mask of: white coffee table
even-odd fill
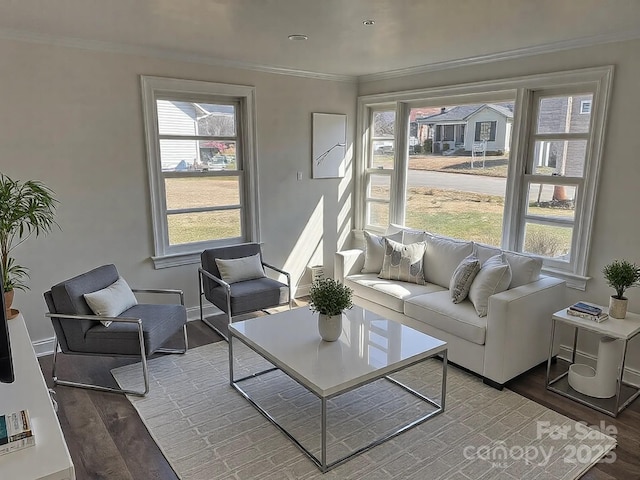
[[[317,316],[306,307],[271,315],[233,323],[229,327],[230,384],[291,440],[324,472],[424,422],[445,410],[447,363],[447,344],[409,327],[354,306],[343,317],[343,333],[337,342],[322,342],[317,329]],[[337,460],[327,462],[327,400],[382,378],[386,379],[435,408],[431,411]],[[318,458],[281,425],[241,387],[242,382],[278,369],[282,371],[320,399],[321,403],[321,458]],[[438,402],[429,398],[388,376],[436,355],[442,355],[442,372],[441,397]],[[235,341],[240,341],[275,366],[238,379],[234,378],[234,358],[233,349]],[[367,344],[372,336],[385,337],[386,346],[385,350],[371,349],[363,354],[363,345]]]

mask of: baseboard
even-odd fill
[[[54,345],[55,337],[50,338],[36,341],[32,343],[35,353],[37,357],[49,355],[53,354]]]
[[[576,356],[576,363],[582,363],[594,367],[596,366],[597,356],[577,349]],[[633,369],[625,366],[624,377],[623,375],[624,381],[633,385],[640,386],[640,370]],[[569,362],[572,354],[572,346],[560,345],[560,349],[558,357]]]
[[[295,292],[293,294],[294,299],[300,297],[308,296],[310,290],[311,284],[306,284],[308,285],[300,285],[295,288]]]

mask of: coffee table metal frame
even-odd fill
[[[229,330],[229,357],[230,385],[235,389],[247,400],[266,418],[298,447],[303,453],[307,455],[320,470],[324,473],[342,464],[355,456],[367,451],[404,432],[421,424],[444,411],[445,407],[447,366],[447,349],[446,345],[426,357],[375,377],[369,378],[350,387],[330,395],[323,396],[316,393],[292,376],[289,367],[278,361],[277,357],[267,357],[239,337],[231,324]],[[327,460],[327,403],[330,399],[383,378],[387,380],[437,409],[390,432],[362,447],[330,463]],[[307,390],[317,396],[321,402],[321,458],[317,458],[313,453],[304,446],[289,432],[267,411],[258,404],[239,384],[242,382],[278,370],[280,370]],[[389,376],[393,374],[417,364],[424,362],[436,356],[441,354],[442,360],[442,379],[440,404]],[[275,366],[237,379],[234,378],[233,361],[233,339],[238,340],[262,357]]]

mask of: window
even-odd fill
[[[355,204],[362,205],[355,227],[382,231],[391,223],[542,256],[544,273],[564,278],[571,287],[585,289],[586,276],[598,173],[601,160],[607,99],[612,77],[612,66],[591,69],[413,91],[359,97],[359,120],[364,144],[356,164],[357,182],[360,173],[365,176]],[[386,159],[384,168],[373,168],[371,125],[382,104],[388,117],[395,111],[394,146],[393,158]],[[419,149],[407,149],[410,120],[416,118]],[[455,151],[445,149],[448,138],[455,138]],[[371,215],[380,205],[384,206],[384,215]],[[582,113],[585,102],[589,104],[589,114]],[[477,150],[479,142],[486,144],[486,150]],[[445,127],[453,127],[449,135]]]
[[[580,114],[590,114],[591,112],[591,100],[582,100],[580,104]]]
[[[255,194],[255,162],[253,152],[253,88],[247,87],[143,76],[142,81],[148,163],[150,179],[155,247],[154,263],[156,268],[199,262],[199,254],[203,249],[215,246],[257,240],[258,228]]]
[[[496,129],[497,121],[483,121],[481,122],[476,122],[475,127],[475,142],[488,141],[496,141]]]

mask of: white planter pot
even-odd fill
[[[330,316],[323,314],[318,314],[318,330],[320,335],[324,341],[331,342],[336,341],[340,336],[342,332],[342,314]]]
[[[613,318],[624,319],[626,316],[628,300],[627,298],[618,299],[611,296],[609,304],[609,316]]]

